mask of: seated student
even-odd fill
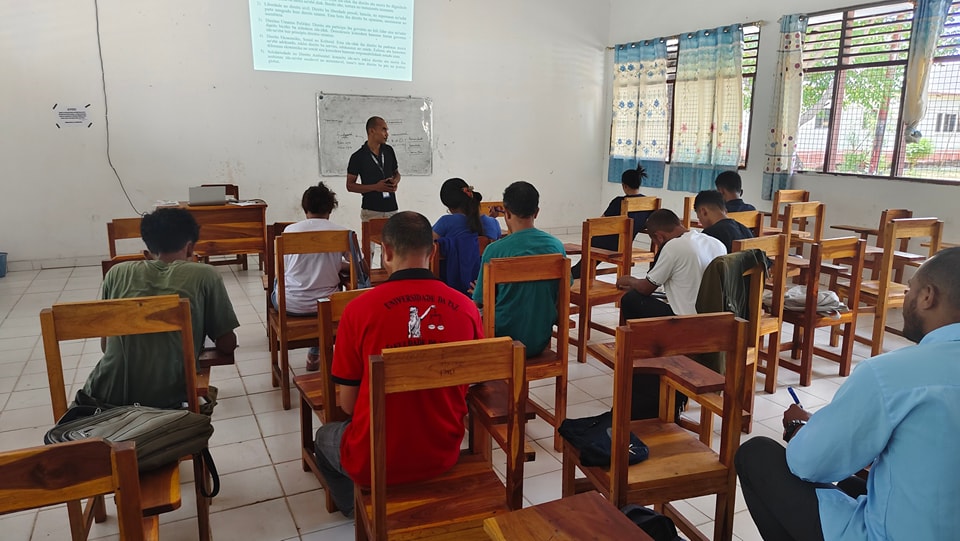
[[[199,237],[199,225],[188,211],[177,208],[160,208],[142,217],[141,236],[153,259],[120,263],[111,268],[104,279],[101,291],[103,299],[112,299],[177,294],[190,301],[193,338],[195,353],[199,357],[205,337],[210,337],[222,353],[232,353],[238,344],[234,331],[239,325],[220,273],[211,266],[190,261],[193,256],[193,248]],[[187,401],[179,332],[106,338],[103,357],[92,370],[83,387],[76,395],[76,403],[82,405],[130,405],[136,403],[146,406],[164,408],[181,408]]]
[[[724,171],[718,175],[715,181],[715,185],[717,189],[723,196],[726,206],[727,212],[731,212],[752,211],[757,209],[753,205],[746,203],[742,200],[742,181],[740,175],[735,171]]]
[[[749,239],[754,237],[752,231],[739,222],[728,217],[722,194],[718,191],[708,190],[699,192],[695,199],[694,208],[698,219],[703,227],[703,233],[720,240],[729,254],[732,250],[732,243],[736,240]]]
[[[433,228],[433,235],[438,241],[443,258],[440,261],[440,277],[446,284],[463,293],[467,294],[479,271],[480,259],[478,236],[482,235],[492,240],[497,240],[501,233],[500,226],[496,219],[485,215],[480,215],[479,208],[482,196],[460,178],[451,178],[444,182],[440,191],[441,202],[447,207],[450,213],[439,218]]]
[[[613,198],[604,212],[603,217],[617,216],[621,215],[621,206],[624,198],[645,197],[640,191],[641,181],[647,176],[643,167],[639,166],[635,169],[624,171],[621,176],[621,186],[625,195]],[[618,240],[616,235],[597,236],[591,241],[591,246],[608,250],[618,250]],[[633,221],[633,239],[638,233],[643,230],[650,211],[629,212],[629,216]],[[581,270],[581,261],[571,268],[571,276],[575,279],[580,278]]]
[[[656,265],[650,269],[645,278],[640,279],[627,275],[618,279],[617,286],[630,290],[621,299],[621,320],[678,315],[697,314],[696,303],[704,271],[712,260],[728,252],[719,240],[695,230],[688,230],[683,227],[679,218],[670,210],[662,209],[652,213],[647,220],[646,227],[652,242],[657,242],[661,247]],[[640,373],[634,377],[634,388],[632,404],[632,419],[652,418],[659,414],[659,377]],[[651,296],[661,285],[664,289],[669,304]],[[682,409],[685,399],[680,395],[677,404],[678,412]]]
[[[287,313],[293,315],[314,315],[317,310],[317,300],[326,298],[341,289],[340,271],[350,268],[346,258],[350,254],[316,253],[314,254],[293,254],[284,256],[285,274],[284,272],[286,307]],[[342,231],[348,229],[329,221],[330,213],[339,206],[336,194],[320,181],[317,186],[311,186],[303,193],[301,203],[306,219],[293,224],[284,229],[284,233],[318,231]],[[319,349],[311,346],[307,355],[306,370],[316,372],[319,368]],[[271,299],[274,307],[278,307],[277,290],[275,287]]]
[[[479,312],[470,299],[437,280],[428,268],[435,249],[430,224],[426,218],[415,212],[405,211],[391,217],[382,231],[384,262],[391,274],[388,280],[351,302],[345,309],[340,320],[331,376],[338,386],[341,408],[352,418],[344,422],[327,423],[320,427],[316,436],[317,461],[330,489],[333,500],[344,515],[350,517],[354,512],[354,483],[369,485],[371,471],[368,359],[385,348],[469,340],[483,337]],[[457,462],[464,433],[465,398],[466,386],[389,395],[387,399],[390,422],[387,428],[386,472],[388,485],[431,479],[445,472]],[[436,327],[421,321],[427,317],[444,323]]]
[[[832,401],[813,413],[795,404],[786,409],[782,419],[787,447],[762,435],[744,442],[734,459],[746,505],[763,539],[831,540],[928,539],[956,539],[960,526],[957,504],[960,500],[960,414],[960,273],[960,248],[943,250],[925,262],[913,276],[903,306],[903,336],[917,344],[862,361],[837,391]],[[866,481],[853,476],[867,465],[871,465]]]
[[[509,336],[525,344],[527,357],[539,356],[549,343],[558,315],[556,309],[558,286],[554,281],[500,285],[497,295],[495,336]],[[499,258],[549,254],[566,254],[561,241],[555,237],[536,228],[534,223],[539,211],[539,193],[533,185],[524,181],[517,181],[508,186],[503,193],[503,199],[506,223],[510,234],[487,247],[482,258],[483,263]],[[482,264],[473,293],[473,301],[482,306],[484,289]]]

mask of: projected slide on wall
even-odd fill
[[[412,77],[413,22],[414,0],[249,0],[254,69],[261,70],[333,75],[411,81]]]

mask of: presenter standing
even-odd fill
[[[365,222],[373,218],[387,218],[397,213],[398,206],[395,194],[401,177],[394,149],[385,143],[388,138],[388,126],[383,118],[375,116],[368,119],[366,123],[367,141],[350,158],[347,170],[346,187],[348,191],[362,194],[361,220]]]

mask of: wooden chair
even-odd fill
[[[768,272],[767,289],[771,290],[771,305],[766,308],[760,319],[756,357],[756,371],[765,375],[765,391],[772,394],[776,391],[780,336],[783,319],[783,300],[787,276],[787,256],[789,247],[787,237],[782,235],[760,237],[733,241],[733,251],[739,251],[757,248],[762,250],[773,263]],[[766,337],[767,347],[763,345]],[[755,381],[750,384],[755,385]]]
[[[50,505],[70,502],[77,498],[95,497],[113,493],[117,508],[120,539],[138,541],[145,540],[136,452],[134,442],[109,443],[99,437],[71,442],[7,451],[0,454],[0,515]]]
[[[791,349],[791,358],[800,362],[779,359],[779,364],[800,374],[800,386],[810,386],[812,375],[812,359],[814,354],[839,363],[839,375],[844,377],[850,374],[853,346],[859,309],[860,291],[858,287],[847,287],[842,290],[843,296],[840,300],[847,305],[848,311],[831,314],[821,314],[816,311],[818,295],[821,290],[821,280],[830,283],[829,289],[836,291],[839,277],[860,276],[863,270],[866,241],[855,237],[836,238],[813,243],[807,285],[806,305],[803,311],[784,311],[783,320],[793,325],[793,341],[780,345],[780,350]],[[816,346],[815,341],[816,328],[843,326],[843,339],[840,354]],[[852,262],[849,270],[836,264],[837,260]]]
[[[897,255],[897,248],[903,239],[924,238],[929,239],[928,256],[932,256],[940,250],[943,228],[943,222],[935,218],[894,219],[886,226],[884,234],[883,253],[880,264],[879,278],[875,280],[863,280],[859,283],[860,291],[860,302],[866,306],[860,308],[860,313],[874,313],[874,321],[872,333],[869,338],[855,335],[855,339],[871,346],[871,357],[881,354],[886,331],[900,335],[903,331],[886,326],[887,313],[889,309],[903,307],[907,285],[894,281],[893,277]],[[831,345],[836,343],[836,330],[831,334]],[[845,293],[843,285],[838,285],[839,291]]]
[[[484,336],[495,337],[496,323],[495,319],[497,291],[500,285],[550,280],[559,283],[556,306],[558,323],[555,349],[545,349],[539,356],[526,358],[526,382],[554,377],[555,395],[553,412],[531,400],[527,404],[539,416],[554,427],[554,446],[557,451],[562,450],[558,428],[566,416],[568,369],[568,328],[570,300],[570,260],[559,254],[493,259],[484,266],[483,316]],[[499,429],[505,422],[507,388],[500,382],[490,382],[481,386],[474,386],[468,398],[471,405],[471,424],[479,420],[500,444],[504,444],[505,431]],[[476,437],[471,426],[471,438]]]
[[[371,411],[371,488],[355,487],[356,536],[358,540],[417,539],[435,537],[450,539],[483,539],[483,520],[494,515],[522,508],[524,416],[527,393],[525,381],[525,357],[523,345],[505,337],[383,350],[380,356],[371,356],[369,372]],[[479,455],[462,455],[456,465],[438,478],[387,487],[386,481],[386,434],[389,421],[386,406],[387,395],[398,392],[454,386],[501,379],[508,380],[509,393],[505,483],[501,483],[491,464]]]
[[[625,515],[594,490],[573,496],[554,500],[520,510],[494,516],[484,521],[484,529],[493,541],[581,541],[587,539],[598,539],[601,534],[604,539],[611,539],[641,541],[654,541],[650,537]]]
[[[617,266],[616,279],[629,274],[632,260],[632,220],[626,216],[587,219],[583,224],[582,235],[581,278],[575,280],[570,289],[570,300],[579,316],[578,327],[578,339],[572,341],[578,348],[577,361],[585,364],[591,328],[613,335],[615,331],[611,328],[591,321],[592,310],[594,306],[618,302],[625,292],[616,286],[616,280],[612,282],[597,280],[595,262],[605,262]],[[603,235],[618,235],[618,250],[614,252],[590,247],[594,237]]]
[[[786,205],[783,216],[780,233],[786,235],[790,238],[790,245],[797,249],[797,254],[802,256],[803,248],[806,244],[820,242],[823,236],[825,213],[825,206],[820,202],[807,202],[790,203]],[[811,218],[814,223],[810,230],[805,230]],[[800,229],[794,229],[794,224],[800,224]]]
[[[371,256],[371,244],[377,244],[382,246],[382,230],[389,218],[374,218],[362,223],[361,228],[361,253],[368,266],[370,275],[371,285],[376,285],[385,281],[389,278],[389,272],[383,267],[374,268]]]
[[[748,343],[748,322],[736,319],[731,312],[635,320],[617,328],[617,355],[614,378],[611,466],[607,467],[586,467],[581,464],[578,450],[568,442],[564,442],[562,478],[563,497],[572,496],[576,490],[575,471],[578,467],[587,478],[582,484],[599,491],[618,507],[631,503],[654,505],[655,509],[670,517],[690,539],[708,539],[669,502],[716,493],[714,540],[731,540],[736,496],[736,476],[733,460],[740,443],[743,388],[743,370]],[[723,420],[719,455],[701,441],[698,436],[677,425],[672,418],[676,389],[690,396],[698,396],[718,389],[699,385],[695,378],[696,370],[708,370],[685,355],[714,352],[726,352],[727,366],[723,384]],[[660,374],[660,418],[630,421],[634,367],[644,370],[646,365],[660,367],[651,372]],[[628,467],[629,432],[636,434],[649,448],[649,459]]]
[[[117,247],[117,241],[127,239],[141,239],[140,227],[142,218],[139,217],[135,218],[126,218],[114,219],[106,224],[110,258],[114,258],[118,256]]]
[[[62,341],[165,332],[179,332],[181,336],[184,376],[189,411],[199,412],[199,396],[205,393],[209,380],[209,369],[197,374],[189,301],[174,295],[57,304],[41,311],[40,316],[45,358],[54,420],[61,419],[68,407],[60,346]],[[143,506],[144,530],[157,533],[159,525],[158,514],[178,509],[181,504],[180,494],[179,465],[175,463],[165,467],[140,474],[140,498]],[[102,498],[93,498],[83,510],[80,501],[67,502],[73,539],[86,539],[92,519],[102,522],[106,517]],[[193,456],[193,464],[200,540],[210,540],[209,499],[200,493],[208,480],[208,473],[200,456]]]
[[[625,197],[621,203],[621,216],[627,216],[632,212],[652,212],[662,208],[662,200],[658,197]],[[656,257],[656,253],[659,247],[652,244],[649,250],[634,250],[632,254],[632,262],[634,265],[644,263],[652,263]],[[633,239],[631,236],[631,243]]]
[[[853,232],[859,235],[863,239],[869,241],[864,265],[865,269],[870,271],[870,280],[877,280],[879,276],[880,263],[886,226],[894,219],[913,218],[913,212],[907,209],[885,209],[881,214],[879,226],[875,228],[864,227],[849,225],[835,225],[830,227],[835,229]],[[895,261],[894,281],[902,284],[905,262],[912,260],[924,260],[924,256],[908,253],[909,247],[909,239],[902,239],[897,249],[900,253]],[[871,236],[875,237],[874,245],[869,244]]]
[[[294,378],[293,382],[300,394],[301,457],[303,471],[312,471],[325,490],[325,502],[327,512],[336,512],[337,508],[327,488],[327,484],[317,464],[314,439],[313,418],[315,414],[322,424],[346,420],[347,416],[340,408],[336,388],[331,376],[336,329],[344,309],[348,303],[370,289],[358,289],[335,293],[328,298],[319,300],[317,319],[319,332],[320,368],[318,372],[300,375]]]
[[[239,200],[239,187],[235,184],[201,184],[202,187],[223,187],[225,191],[225,195],[228,197],[232,197],[237,200]]]
[[[697,228],[703,227],[696,218],[696,215],[694,207],[695,196],[684,196],[683,211],[681,217],[681,223],[684,228],[689,229],[696,227]]]
[[[291,408],[290,383],[289,350],[316,346],[318,338],[317,320],[315,315],[289,315],[286,308],[285,256],[295,254],[339,253],[347,255],[350,265],[350,278],[348,289],[356,289],[357,282],[356,265],[352,258],[350,247],[350,240],[353,233],[347,229],[337,231],[314,231],[290,233],[283,233],[275,239],[275,258],[278,307],[275,309],[268,298],[268,338],[271,354],[272,383],[274,387],[280,386],[282,405],[285,410]]]
[[[781,207],[790,203],[810,202],[810,195],[809,191],[803,190],[778,190],[774,195],[770,217],[770,226],[763,231],[764,234],[779,234],[784,229],[782,224],[786,217],[782,212]],[[805,231],[805,223],[795,223],[799,231]]]

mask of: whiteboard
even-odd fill
[[[373,96],[317,93],[318,144],[321,176],[345,176],[350,156],[367,140],[365,125],[368,118],[375,116],[383,117],[389,128],[388,144],[396,151],[399,172],[404,176],[411,175],[432,175],[432,101],[428,98]]]

